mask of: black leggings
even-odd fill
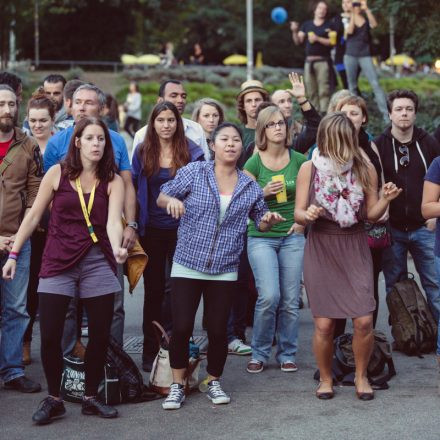
[[[66,313],[71,297],[64,295],[45,293],[39,293],[40,326],[41,336],[41,357],[50,395],[59,397],[63,366],[63,358],[61,343]],[[82,299],[89,321],[89,339],[85,354],[85,396],[95,396],[98,390],[98,386],[103,376],[103,371],[111,325],[113,317],[114,293],[95,297]]]
[[[228,352],[227,343],[227,324],[232,303],[232,299],[235,295],[236,282],[226,281],[213,281],[184,278],[171,278],[171,298],[173,327],[169,350],[171,367],[175,369],[188,368],[189,350],[189,340],[193,331],[195,317],[202,295],[204,302],[204,310],[207,326],[207,330],[209,343],[207,357],[207,371],[211,376],[218,377],[222,375]]]

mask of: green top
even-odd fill
[[[286,167],[277,171],[273,171],[264,166],[259,153],[254,154],[244,165],[244,169],[251,173],[255,177],[258,184],[263,188],[272,180],[272,176],[279,175],[284,175],[286,184],[287,202],[279,203],[277,201],[276,196],[270,196],[265,199],[267,203],[269,210],[277,212],[287,220],[277,224],[272,227],[270,231],[266,232],[261,232],[257,230],[253,221],[250,222],[248,228],[248,235],[255,237],[278,237],[285,236],[294,222],[294,210],[295,204],[296,182],[297,175],[301,164],[307,161],[306,157],[303,154],[290,150],[290,160]]]
[[[246,149],[250,143],[255,142],[255,129],[251,129],[246,127],[243,125],[240,127],[242,132],[243,138],[243,147]]]

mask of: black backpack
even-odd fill
[[[106,362],[115,369],[119,382],[121,399],[121,403],[135,403],[153,400],[162,397],[151,391],[144,384],[142,375],[132,358],[126,353],[113,337],[110,337],[107,353]]]
[[[398,351],[401,351],[408,355],[417,355],[422,358],[421,353],[428,353],[433,351],[436,347],[437,335],[437,327],[427,303],[417,284],[414,279],[414,275],[409,273],[409,278],[396,283],[386,298],[387,303],[390,315],[389,322],[394,342],[393,348]]]
[[[391,347],[386,337],[382,332],[374,330],[374,346],[367,369],[367,376],[373,389],[389,389],[388,382],[396,373],[392,356]],[[341,335],[334,340],[334,356],[332,366],[333,379],[340,384],[354,386],[355,370],[354,354],[352,348],[352,334],[346,333]],[[319,370],[317,370],[314,376],[315,380],[319,380]]]

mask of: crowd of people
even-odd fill
[[[313,348],[320,375],[316,398],[329,399],[334,396],[332,372],[333,338],[345,332],[346,319],[353,319],[356,394],[361,401],[375,398],[367,374],[379,304],[378,277],[383,270],[388,293],[396,282],[407,276],[407,253],[411,253],[433,315],[438,323],[440,311],[440,233],[433,219],[440,217],[440,141],[415,125],[419,97],[411,90],[395,90],[386,97],[388,126],[383,133],[369,133],[367,103],[354,92],[353,74],[347,71],[350,90],[339,91],[332,97],[308,86],[312,72],[326,71],[328,61],[313,57],[306,61],[305,80],[295,72],[289,75],[291,88],[270,93],[259,80],[245,81],[237,93],[236,106],[240,125],[226,121],[223,104],[207,96],[194,104],[192,119],[183,118],[188,97],[182,81],[164,80],[146,125],[139,129],[141,94],[133,82],[124,105],[128,115],[124,128],[134,140],[131,158],[118,128],[117,103],[95,85],[78,80],[67,81],[58,73],[46,77],[27,103],[25,119],[19,129],[18,114],[22,99],[21,79],[8,72],[0,72],[0,206],[1,316],[0,375],[6,389],[27,393],[39,392],[42,386],[26,376],[24,368],[31,360],[32,327],[38,312],[41,336],[41,356],[49,391],[32,417],[36,424],[45,424],[66,413],[60,392],[64,355],[74,354],[85,359],[85,390],[82,414],[114,418],[118,411],[96,397],[110,335],[122,346],[124,327],[124,283],[122,265],[137,239],[150,258],[143,274],[144,293],[142,369],[148,373],[158,352],[152,321],[159,321],[171,336],[169,351],[173,380],[168,397],[161,403],[164,409],[179,409],[184,401],[190,339],[201,298],[209,344],[207,356],[207,395],[215,405],[231,402],[220,381],[228,353],[250,356],[245,369],[252,374],[262,373],[271,359],[273,345],[281,372],[296,372],[302,279],[315,324]],[[325,3],[315,9],[315,35],[325,17]],[[87,318],[89,337],[87,348],[81,344],[81,321]],[[352,28],[366,25],[354,12],[348,24]],[[302,121],[293,120],[294,102],[301,109]],[[245,330],[249,323],[253,328],[249,344]],[[370,238],[382,242],[382,246],[369,246]],[[308,34],[309,24],[297,36]]]

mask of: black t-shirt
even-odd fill
[[[330,57],[330,53],[332,48],[331,46],[326,46],[318,42],[311,44],[308,39],[308,32],[314,32],[318,36],[324,38],[329,38],[329,31],[334,30],[334,26],[329,20],[324,22],[321,26],[316,26],[313,22],[313,20],[310,20],[303,23],[299,31],[306,33],[305,39],[306,43],[306,56],[315,56]]]
[[[370,25],[367,19],[361,27],[355,26],[353,34],[347,36],[346,49],[346,54],[355,57],[362,57],[371,56],[370,45]]]

